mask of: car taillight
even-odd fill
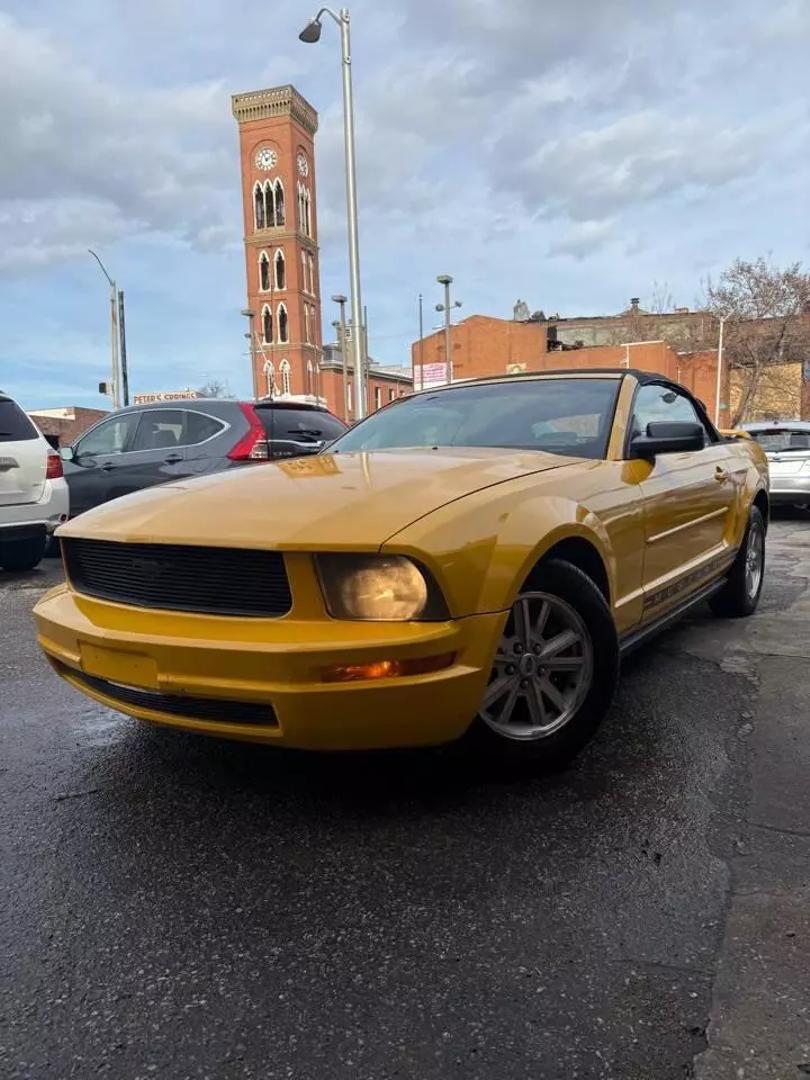
[[[53,479],[62,478],[64,474],[62,458],[58,453],[49,452],[47,457],[46,474],[46,479],[53,480]]]
[[[259,460],[268,460],[270,456],[269,447],[265,430],[253,406],[249,404],[240,403],[240,408],[250,426],[248,431],[236,444],[227,455],[229,459],[236,461]]]

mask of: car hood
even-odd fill
[[[337,546],[372,551],[404,527],[448,503],[485,488],[531,474],[567,467],[581,460],[540,452],[521,452],[489,448],[424,449],[324,455],[242,467],[202,478],[171,483],[123,497],[82,515],[60,530],[61,537],[87,537],[129,542],[154,542],[294,550],[322,550]]]

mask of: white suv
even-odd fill
[[[45,553],[50,533],[69,516],[69,498],[60,456],[51,447],[23,410],[9,397],[0,390],[0,568],[10,571],[28,571],[38,564]]]

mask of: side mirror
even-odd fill
[[[59,453],[63,461],[71,462],[75,460],[76,456],[73,446],[66,446],[59,449]]]
[[[659,454],[696,451],[705,448],[705,432],[701,423],[686,421],[658,421],[649,423],[645,435],[637,435],[631,440],[630,453],[631,458],[652,459]]]

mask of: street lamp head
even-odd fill
[[[454,306],[460,308],[462,305],[462,301],[458,300],[454,301]]]
[[[442,312],[445,310],[445,306],[443,304],[437,303],[435,306],[435,310],[438,312]]]
[[[345,304],[347,301],[347,297],[342,294],[336,294],[331,296],[332,301],[338,304]]]
[[[453,277],[447,274],[444,274],[437,276],[437,283],[444,285],[450,285],[453,281]]]
[[[305,43],[315,43],[319,41],[321,34],[322,26],[319,18],[317,17],[310,20],[306,26],[299,34],[299,40]]]

